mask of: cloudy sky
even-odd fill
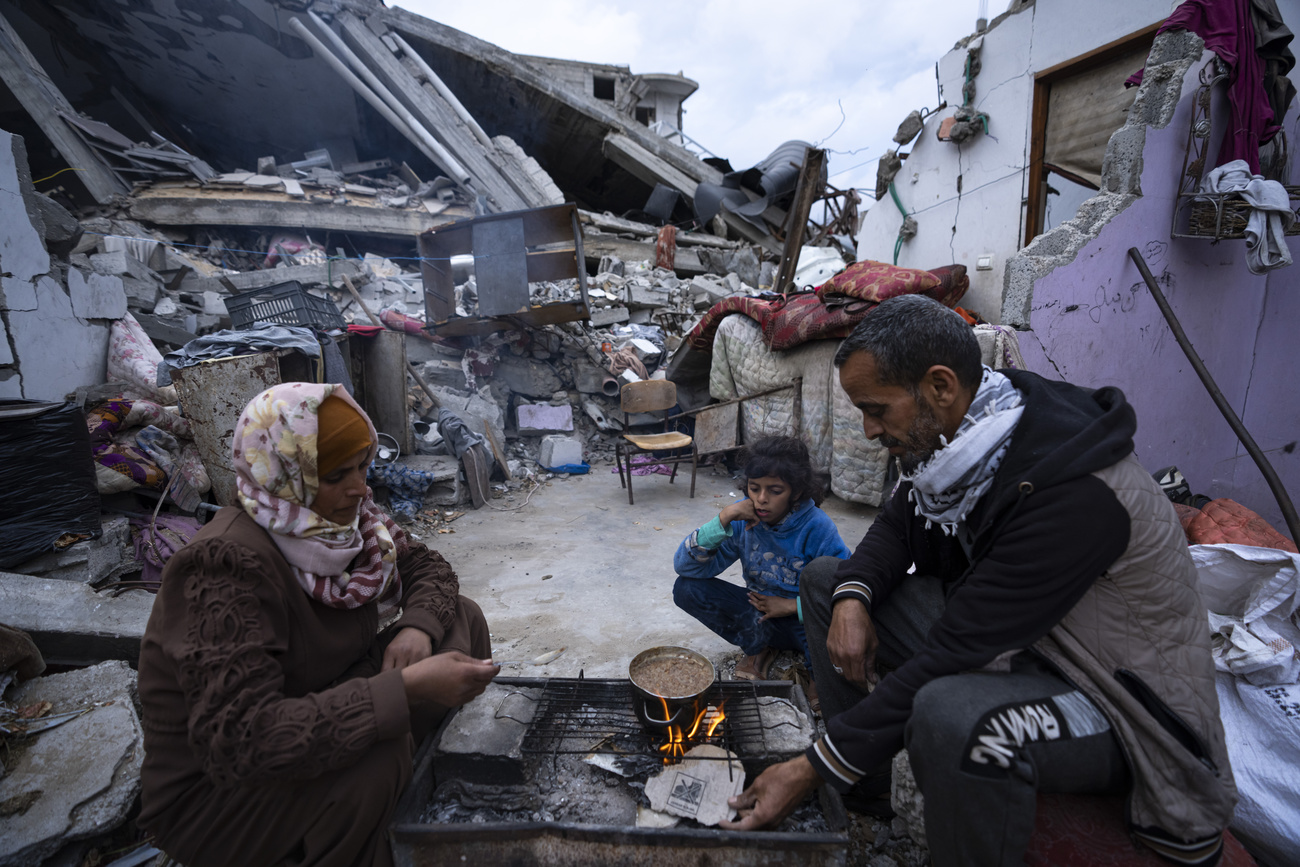
[[[388,0],[393,4],[455,27],[514,52],[630,66],[632,72],[681,72],[701,85],[685,104],[684,131],[715,154],[728,158],[736,169],[751,166],[785,140],[801,139],[830,149],[831,184],[874,189],[875,161],[887,147],[900,121],[913,109],[934,108],[938,102],[933,64],[961,38],[974,31],[982,0],[834,0],[805,4],[764,0],[656,0],[652,2],[610,2],[606,0],[455,0]],[[993,16],[1005,8],[1000,0],[993,0]]]

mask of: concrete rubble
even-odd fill
[[[65,845],[110,831],[126,819],[139,791],[139,777],[144,755],[143,736],[137,711],[135,675],[125,662],[105,662],[85,669],[41,677],[5,694],[6,702],[17,708],[47,705],[45,716],[81,712],[68,721],[11,745],[0,781],[0,866],[35,864],[61,850]]]
[[[249,293],[278,293],[326,313],[323,320],[276,314],[277,323],[317,325],[324,345],[338,349],[378,428],[398,444],[389,460],[422,485],[414,514],[399,516],[418,539],[453,533],[478,493],[439,416],[449,412],[479,439],[491,463],[487,504],[502,511],[520,509],[539,488],[589,471],[609,474],[624,420],[619,403],[621,385],[665,372],[689,351],[683,340],[710,307],[728,297],[770,291],[775,284],[791,196],[771,198],[760,215],[743,218],[725,209],[703,221],[693,212],[696,187],[723,183],[724,172],[692,150],[680,132],[680,104],[696,85],[682,76],[638,76],[626,68],[518,56],[377,0],[244,0],[248,19],[235,26],[228,16],[186,16],[165,0],[145,0],[138,12],[100,16],[91,0],[59,0],[0,13],[0,78],[21,106],[14,129],[0,132],[0,239],[0,400],[74,402],[83,412],[120,400],[157,403],[178,463],[193,455],[203,481],[187,492],[169,463],[166,493],[132,482],[107,490],[100,465],[98,531],[61,537],[43,553],[0,570],[0,621],[28,633],[48,663],[69,671],[16,685],[0,670],[0,700],[12,706],[49,702],[52,715],[89,707],[81,716],[10,746],[0,773],[0,866],[82,856],[79,842],[122,826],[136,804],[142,749],[133,672],[160,571],[149,552],[185,543],[172,519],[202,523],[220,504],[221,449],[210,447],[222,425],[184,412],[186,377],[158,381],[140,358],[177,351],[196,339],[248,325]],[[573,201],[573,276],[527,277],[527,311],[573,309],[581,315],[532,320],[487,314],[496,288],[470,257],[452,258],[454,335],[430,319],[418,237],[474,218],[553,207]],[[319,376],[296,356],[235,358],[255,385]],[[111,68],[113,100],[98,102],[67,77],[46,75],[66,52],[92,59],[76,71],[93,91]],[[277,111],[252,112],[248,80],[278,82]],[[677,378],[682,411],[709,403],[705,377]],[[275,20],[284,49],[269,50],[255,34]],[[372,323],[372,314],[387,326],[380,339],[348,331]],[[565,127],[564,146],[534,132],[549,124]],[[133,430],[113,431],[113,446],[135,446]],[[651,130],[646,108],[677,121]],[[170,84],[179,78],[195,83],[183,97]],[[643,414],[627,419],[633,425],[663,422]]]

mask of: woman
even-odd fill
[[[442,557],[409,537],[374,504],[364,476],[378,444],[372,422],[340,385],[289,383],[266,390],[249,402],[235,428],[233,450],[240,506],[225,508],[168,562],[142,645],[138,675],[145,739],[141,826],[155,834],[159,847],[185,865],[390,865],[386,831],[398,797],[410,779],[414,741],[450,708],[479,695],[500,669],[491,664],[488,629],[478,605],[458,594],[458,578]],[[401,605],[401,616],[379,634],[380,618]]]

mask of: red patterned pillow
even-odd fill
[[[928,293],[942,284],[941,278],[928,271],[898,267],[881,262],[865,260],[849,266],[845,270],[834,276],[816,290],[819,297],[831,294],[840,294],[878,303],[898,295]]]
[[[852,299],[846,304],[826,304],[816,294],[808,293],[790,296],[776,302],[761,321],[763,335],[770,349],[777,351],[789,349],[815,339],[843,339],[877,305],[858,299]]]
[[[961,264],[952,264],[933,269],[930,273],[939,279],[939,283],[934,289],[924,290],[924,294],[954,309],[969,288],[970,284],[966,266]]]

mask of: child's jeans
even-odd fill
[[[748,600],[748,589],[717,578],[700,579],[678,576],[673,589],[673,598],[678,607],[690,614],[726,641],[738,645],[746,656],[757,656],[765,647],[802,652],[810,676],[812,671],[804,629],[795,615],[761,621],[763,613],[754,608]]]

